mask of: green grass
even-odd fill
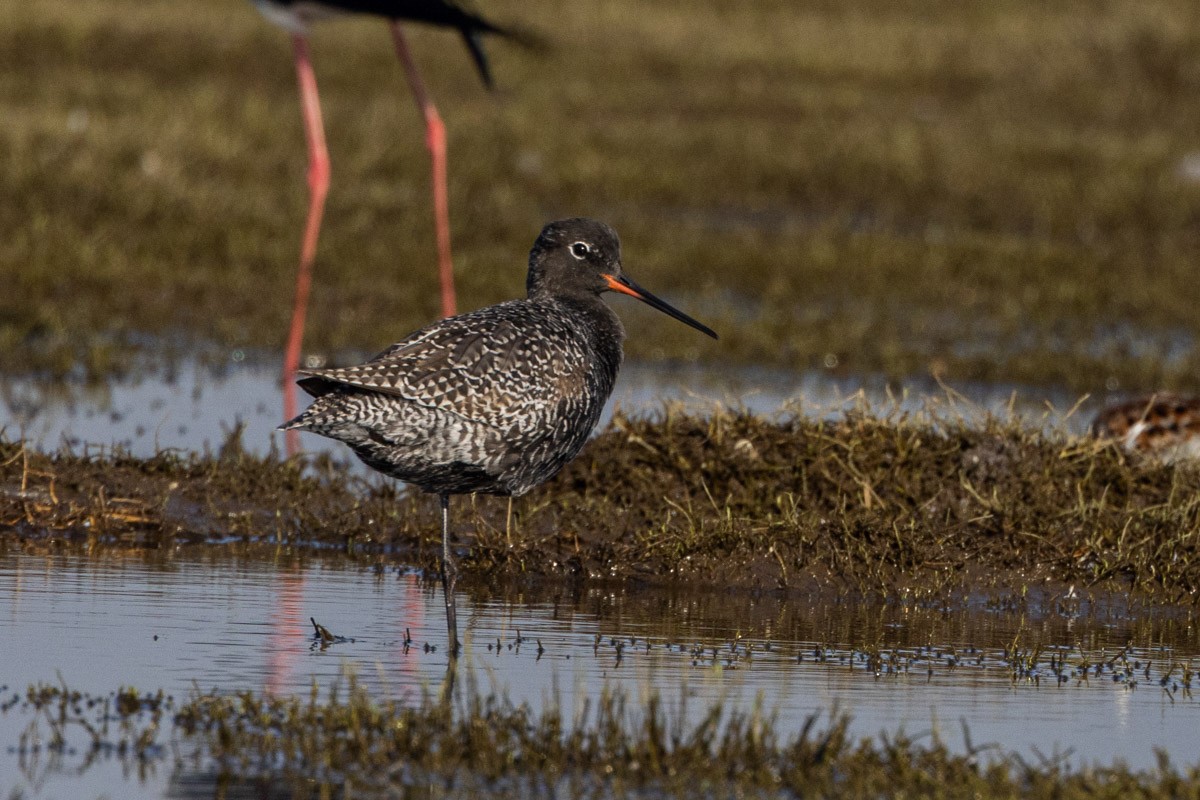
[[[610,3],[597,7],[543,1],[489,3],[489,14],[540,30],[553,47],[542,55],[491,42],[500,91],[485,93],[453,33],[414,29],[415,48],[448,124],[455,248],[462,308],[475,307],[521,293],[526,252],[543,221],[570,213],[600,216],[619,228],[630,273],[720,330],[719,345],[620,300],[635,356],[751,362],[812,369],[834,353],[840,370],[1061,384],[1092,392],[1102,387],[1200,389],[1194,288],[1200,184],[1180,167],[1200,151],[1200,10],[1193,2],[1117,2],[1087,8],[1031,2],[961,3]],[[183,7],[170,0],[32,0],[0,18],[0,270],[0,369],[108,374],[125,368],[144,333],[272,349],[282,342],[304,209],[304,149],[287,39],[240,0]],[[377,349],[437,315],[433,240],[423,133],[382,24],[346,19],[317,28],[312,47],[324,100],[335,175],[319,257],[307,348],[314,353]]]

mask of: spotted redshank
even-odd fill
[[[364,364],[336,369],[307,370],[299,385],[316,398],[306,411],[280,427],[285,430],[306,430],[346,443],[367,466],[440,496],[442,513],[442,578],[452,654],[458,650],[453,590],[457,572],[450,545],[449,496],[468,492],[517,497],[553,476],[578,453],[599,419],[622,362],[623,326],[600,295],[610,290],[631,296],[716,339],[715,332],[637,285],[623,271],[618,235],[606,223],[577,217],[550,223],[539,234],[529,256],[526,298],[504,302],[435,323],[411,335]]]

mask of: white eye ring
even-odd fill
[[[577,260],[583,260],[591,251],[590,246],[585,242],[581,241],[577,241],[570,246],[570,252]]]

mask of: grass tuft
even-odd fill
[[[1110,444],[1031,431],[1015,422],[957,420],[923,415],[882,418],[855,411],[827,421],[796,416],[772,420],[729,410],[702,417],[667,409],[657,420],[616,419],[558,477],[515,502],[510,547],[506,533],[507,502],[502,498],[457,499],[453,511],[465,569],[475,573],[544,574],[714,583],[788,591],[829,584],[889,595],[933,596],[955,588],[1025,590],[1046,581],[1133,592],[1160,599],[1194,602],[1200,588],[1200,472],[1191,464],[1170,465],[1130,456]],[[163,547],[169,543],[238,542],[305,546],[334,543],[345,550],[436,566],[439,534],[437,502],[384,481],[349,476],[328,458],[286,461],[249,456],[232,444],[217,455],[185,457],[167,452],[143,461],[123,455],[42,454],[11,441],[0,445],[0,530],[8,544],[40,549],[84,541],[90,546]]]

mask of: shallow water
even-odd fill
[[[1162,748],[1178,763],[1195,763],[1200,747],[1200,703],[1180,687],[1181,664],[1200,667],[1200,629],[1181,611],[1127,608],[1119,602],[957,600],[939,607],[832,597],[790,598],[745,593],[668,591],[587,584],[530,590],[472,584],[457,596],[465,641],[463,673],[536,708],[555,698],[569,710],[607,685],[624,687],[635,699],[657,690],[675,711],[685,690],[688,714],[697,715],[713,701],[748,710],[760,695],[786,736],[810,714],[837,708],[853,715],[854,734],[937,732],[951,747],[964,748],[963,723],[974,745],[989,744],[1030,757],[1070,751],[1071,763],[1124,761],[1138,768],[1153,765],[1153,748]],[[324,689],[350,668],[377,694],[402,697],[437,689],[447,666],[441,593],[412,571],[282,555],[274,560],[233,558],[214,549],[185,558],[116,553],[95,557],[7,553],[0,561],[0,676],[6,698],[35,682],[65,682],[71,689],[102,694],[124,685],[186,697],[191,691],[255,690],[307,695],[314,681]],[[4,796],[17,787],[36,797],[161,797],[173,779],[168,764],[153,765],[145,778],[114,758],[80,771],[82,756],[32,765],[13,749],[29,719],[16,709],[0,716],[0,775],[9,776]],[[1053,652],[1072,665],[1118,659],[1102,673],[1056,681],[1046,662]],[[1042,649],[1038,679],[1014,676],[1005,648]],[[347,641],[322,649],[314,645],[310,616]],[[898,670],[871,663],[866,654],[897,655]],[[1159,681],[1173,668],[1165,689]]]
[[[168,448],[200,452],[217,449],[239,425],[244,425],[241,442],[247,451],[259,454],[283,447],[282,435],[273,429],[283,420],[277,364],[240,359],[219,370],[193,363],[145,372],[139,377],[90,388],[44,383],[32,378],[11,379],[0,387],[0,426],[11,438],[20,435],[42,449],[55,449],[65,443],[75,448],[121,446],[140,458]],[[932,380],[912,379],[893,386],[878,376],[841,376],[829,371],[794,372],[756,368],[725,369],[695,365],[655,365],[632,363],[623,368],[615,391],[606,408],[602,426],[617,408],[634,415],[653,413],[672,401],[702,411],[721,403],[768,415],[786,406],[814,416],[828,416],[860,403],[879,414],[922,411],[932,404],[950,413],[1007,415],[1010,411],[1034,425],[1080,433],[1088,421],[1081,412],[1063,418],[1079,398],[1068,392],[1052,389],[976,383],[953,384],[952,394]],[[312,434],[303,436],[303,447],[312,452],[327,451],[342,458],[348,454],[344,447]]]

